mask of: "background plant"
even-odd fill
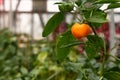
[[[36,41],[32,44],[29,36],[25,34],[15,34],[11,32],[7,29],[2,29],[4,30],[0,30],[0,50],[0,65],[1,63],[0,70],[0,80],[36,80],[60,80],[65,79],[72,80],[76,78],[74,77],[78,75],[73,73],[75,73],[75,72],[69,68],[72,68],[72,66],[70,67],[70,66],[72,63],[65,64],[65,67],[58,65],[56,61],[55,52],[55,43],[52,41],[48,41],[44,39],[42,40]],[[76,51],[77,53],[76,49],[72,51],[72,52],[69,56],[70,59],[67,61],[76,61],[78,56],[77,57]],[[72,58],[73,54],[75,57],[76,58]],[[79,66],[79,64],[75,65],[78,66]],[[68,72],[65,71],[67,70]],[[69,78],[67,77],[70,76]],[[73,67],[75,67],[74,65]],[[68,67],[68,70],[67,68]],[[73,74],[75,75],[72,75]]]

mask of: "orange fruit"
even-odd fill
[[[75,23],[75,25],[74,23],[71,29],[72,34],[75,38],[80,39],[87,36],[91,31],[91,29],[89,25],[84,23],[80,24],[79,23]]]

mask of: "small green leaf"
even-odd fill
[[[117,66],[110,68],[108,71],[115,71],[116,72],[117,71],[117,72],[120,72],[120,68]],[[115,65],[115,63],[110,65],[111,66]],[[116,63],[117,64],[117,63]]]
[[[85,45],[85,50],[87,54],[88,58],[91,58],[89,59],[96,57],[101,49],[103,49],[103,47],[104,43],[102,38],[95,35],[90,35],[86,38],[88,38],[88,40]]]
[[[108,80],[120,80],[120,73],[119,72],[109,71],[111,72],[106,72],[104,75],[104,77]]]
[[[60,23],[61,25],[61,23],[64,19],[64,14],[59,12],[60,13],[53,14],[55,15],[51,17],[47,23],[43,31],[42,36],[45,37],[47,36],[56,29],[59,25]]]
[[[94,3],[96,4],[100,4],[111,3],[115,3],[120,2],[120,0],[99,0]]]
[[[97,16],[92,17],[88,19],[89,22],[98,23],[104,23],[109,21],[105,18],[100,17],[102,16],[97,15]]]
[[[119,8],[120,7],[120,3],[112,3],[106,8],[108,9]]]
[[[78,5],[76,6],[80,6],[86,2],[88,1],[86,0],[77,0],[75,3]]]
[[[103,48],[104,44],[104,42],[102,38],[96,35],[90,35],[87,37],[89,42],[93,44],[95,44],[93,45],[97,48],[102,48],[103,50],[104,46]]]
[[[82,64],[78,62],[79,63],[68,62],[63,64],[65,69],[66,70],[75,72],[79,73],[81,70],[82,72],[81,68],[83,65]]]
[[[74,41],[72,40],[76,40],[75,39],[72,35],[70,31],[68,31],[64,33],[58,37],[56,45],[56,51],[57,59],[61,61],[66,58],[70,51],[70,47],[65,47],[61,48],[62,45],[65,45],[70,43]]]
[[[65,2],[55,2],[57,3],[53,3],[56,4],[63,4]]]
[[[27,75],[28,73],[28,72],[27,68],[26,68],[22,66],[20,69],[20,70],[23,75]]]
[[[90,18],[88,18],[88,22],[97,23],[104,23],[109,21],[106,19],[106,15],[108,15],[106,13],[100,10],[95,10],[94,12],[93,10],[93,14],[92,12]]]
[[[44,63],[46,58],[47,58],[48,54],[47,52],[43,52],[39,53],[39,55],[37,56],[37,60],[42,63]]]
[[[98,28],[102,26],[104,24],[100,23],[91,23],[91,27],[92,26],[96,28]]]
[[[73,10],[74,6],[75,5],[71,2],[66,3],[68,2],[60,4],[59,5],[59,10],[62,12],[69,12]]]
[[[94,47],[92,46],[94,45],[89,42],[86,42],[85,49],[86,52],[89,59],[94,58],[98,52],[98,50]]]

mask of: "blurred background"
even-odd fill
[[[59,27],[55,32],[55,33],[50,35],[49,37],[45,38],[42,37],[42,32],[46,23],[54,13],[59,11],[58,6],[54,4],[56,2],[65,1],[67,0],[0,0],[0,80],[75,80],[74,78],[77,76],[73,70],[75,66],[71,66],[72,64],[73,63],[68,63],[64,65],[67,66],[67,70],[71,72],[66,72],[65,69],[57,65],[55,61],[55,40],[57,33],[63,32],[65,30],[65,26],[72,23],[74,19],[74,16],[70,14],[65,15],[65,19]],[[120,9],[118,8],[113,10],[107,11],[108,14],[108,18],[107,16],[109,22],[105,23],[99,30],[98,28],[98,33],[103,34],[106,40],[108,49],[113,47],[116,44],[120,44]],[[74,62],[78,60],[79,60],[78,51],[79,53],[81,49],[77,50],[76,47],[71,53],[68,58],[69,58],[69,60]],[[117,53],[120,58],[120,48],[119,46],[114,50],[113,50],[112,54],[115,55],[114,53]],[[107,5],[107,4],[100,8],[105,9]],[[70,56],[74,56],[74,58],[72,57]],[[80,65],[75,65],[78,66]],[[65,78],[68,77],[70,78]]]

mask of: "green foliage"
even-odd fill
[[[78,5],[76,6],[80,6],[86,2],[88,0],[77,0],[75,3]]]
[[[2,29],[4,30],[0,30],[0,45],[1,43],[0,48],[0,65],[1,63],[0,70],[0,80],[25,80],[23,79],[28,80],[30,80],[30,76],[29,73],[33,68],[34,59],[37,57],[34,57],[38,55],[32,54],[31,55],[30,47],[27,42],[23,44],[26,46],[22,47],[19,47],[18,42],[17,36],[11,32],[7,29]]]
[[[74,6],[75,5],[71,2],[68,3],[66,2],[59,4],[59,10],[62,12],[69,12],[73,10]]]
[[[106,18],[106,14],[107,15],[105,12],[98,10],[96,10],[92,12],[91,11],[91,15],[89,19],[88,17],[88,22],[95,23],[103,23],[108,22]]]
[[[110,5],[106,8],[108,9],[119,8],[120,7],[120,3],[113,3],[109,4]]]
[[[43,37],[46,37],[47,36],[56,29],[59,25],[64,19],[64,14],[59,12],[60,13],[57,13],[49,19],[49,20],[46,25],[42,34]]]
[[[119,72],[109,71],[111,72],[106,72],[104,75],[104,77],[108,80],[120,80],[120,73]]]
[[[89,59],[87,59],[85,55],[79,54],[78,50],[75,48],[79,48],[77,46],[70,49],[70,53],[67,56],[65,60],[65,57],[63,62],[57,63],[56,59],[55,46],[56,44],[53,42],[49,42],[45,40],[36,41],[33,45],[30,45],[26,47],[20,47],[18,48],[16,36],[9,31],[7,30],[2,30],[0,35],[1,44],[0,47],[1,54],[0,55],[0,65],[1,63],[0,70],[0,80],[99,80],[99,73],[98,71],[100,70],[101,62],[97,61],[95,58]],[[119,80],[119,78],[120,72],[119,74],[120,69],[119,65],[120,65],[119,61],[114,61],[107,60],[107,64],[105,65],[105,69],[104,78],[108,79],[109,80]],[[68,48],[75,45],[78,45],[78,41],[70,34],[70,31],[64,33],[61,35],[65,38],[60,39],[61,43],[64,39],[66,43],[64,44],[60,43],[59,48]],[[98,47],[99,49],[103,47],[102,46],[103,42],[102,43],[101,37],[91,35],[89,36],[88,37],[88,41],[89,40],[91,44]],[[67,40],[65,40],[66,38],[64,37],[67,37]],[[74,43],[72,45],[72,42],[76,42]],[[97,46],[100,45],[101,45],[101,47]],[[23,44],[27,44],[27,41],[26,43]],[[95,43],[95,44],[92,43],[96,42]],[[13,46],[12,47],[12,48],[9,47]],[[68,41],[70,40],[71,42]],[[14,46],[14,50],[13,48]]]
[[[75,39],[71,34],[71,33],[72,32],[68,31],[64,33],[60,36],[59,37],[57,40],[56,47],[56,54],[59,61],[60,59],[60,61],[65,59],[69,53],[70,51],[70,47],[62,47],[60,46],[68,44],[74,41]]]
[[[120,0],[98,0],[94,3],[99,4],[111,3],[115,3],[120,2]]]
[[[88,38],[88,40],[85,45],[85,50],[88,56],[88,58],[93,58],[99,55],[98,53],[101,52],[99,51],[103,49],[104,42],[102,38],[95,35],[90,35],[86,38]]]
[[[101,26],[104,23],[108,22],[107,17],[107,13],[104,11],[107,10],[120,7],[120,0],[77,0],[72,2],[73,1],[59,2],[57,3],[60,11],[60,14],[62,11],[62,13],[69,12],[73,14],[77,14],[78,16],[75,15],[75,19],[76,19],[80,22],[78,23],[86,23],[91,26],[92,32],[93,30],[93,35],[91,35],[87,36],[87,42],[85,39],[85,41],[81,39],[82,40],[77,40],[72,36],[70,31],[68,31],[62,34],[58,35],[56,45],[56,55],[58,61],[59,59],[60,63],[58,64],[65,67],[61,67],[65,70],[71,71],[75,74],[74,78],[70,79],[66,79],[65,77],[62,77],[63,80],[77,80],[75,79],[82,80],[107,80],[119,80],[119,72],[110,72],[111,70],[111,65],[108,64],[112,64],[108,57],[111,55],[107,55],[106,46],[106,42],[105,44],[104,38],[100,37],[99,36],[96,31],[95,29],[97,26],[97,28]],[[48,22],[54,29],[51,30],[47,23],[47,25],[45,27],[43,34],[44,37],[48,36],[48,34],[54,32],[55,28],[57,28],[57,25],[61,23],[63,19],[62,20],[60,15],[57,16],[57,17],[52,20],[50,19]],[[85,52],[83,52],[82,57],[80,55],[76,55],[80,57],[79,58],[75,56],[74,52],[79,53],[81,52],[77,51],[76,52],[76,47],[79,49],[80,48],[79,44],[83,44],[85,46],[83,47]],[[105,3],[109,4],[106,10],[100,10],[100,6],[101,8]],[[58,24],[56,25],[52,24],[52,22],[57,21],[58,18],[60,18],[60,20]],[[116,61],[114,63],[116,65],[112,67],[113,68],[117,67],[119,70],[118,64],[115,63]],[[119,59],[114,56],[115,59],[119,60]],[[84,53],[88,54],[87,55],[87,58],[86,56]],[[53,74],[55,75],[59,74],[57,73]],[[52,17],[55,17],[56,13],[55,15]],[[62,14],[62,16],[66,14]],[[51,76],[50,78],[47,79],[51,79]],[[83,57],[84,59],[84,60],[82,59]],[[73,21],[75,22],[77,21]],[[70,26],[69,28],[71,28]],[[79,45],[77,46],[75,45]],[[79,16],[81,17],[78,17]],[[73,46],[75,47],[72,47]],[[100,61],[102,62],[99,62]]]

